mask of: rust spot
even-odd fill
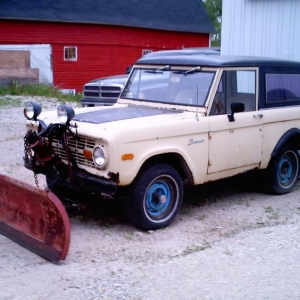
[[[109,172],[108,175],[110,180],[118,184],[119,182],[119,173],[117,173]]]

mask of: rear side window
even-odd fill
[[[266,74],[266,103],[272,106],[279,106],[300,105],[300,74]]]

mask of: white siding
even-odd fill
[[[222,15],[222,38],[221,51],[222,55],[245,55],[258,56],[275,57],[300,61],[300,40],[299,36],[300,28],[300,0],[223,0]]]
[[[53,84],[53,76],[52,63],[51,59],[52,51],[51,45],[45,44],[37,44],[33,45],[0,45],[0,50],[17,50],[30,51],[30,68],[39,68],[39,82],[46,84]]]

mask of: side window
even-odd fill
[[[211,108],[210,115],[223,114],[227,114],[231,113],[231,103],[235,102],[239,102],[245,104],[245,111],[252,111],[256,110],[256,70],[231,70],[229,71],[224,71],[221,79]]]
[[[300,78],[300,74],[266,74],[266,102],[267,106],[272,107],[299,105],[300,101],[300,84],[299,86]]]

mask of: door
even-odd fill
[[[216,113],[214,110],[214,105],[212,105],[210,116],[208,117],[210,130],[209,135],[209,151],[208,174],[215,173],[244,167],[248,170],[250,166],[258,166],[261,161],[263,128],[261,116],[257,110],[257,91],[256,86],[257,70],[226,70],[223,73],[214,102],[217,102],[218,109]],[[230,121],[228,115],[231,115],[231,104],[235,102],[242,103],[246,109],[242,112],[234,113],[234,120]]]

